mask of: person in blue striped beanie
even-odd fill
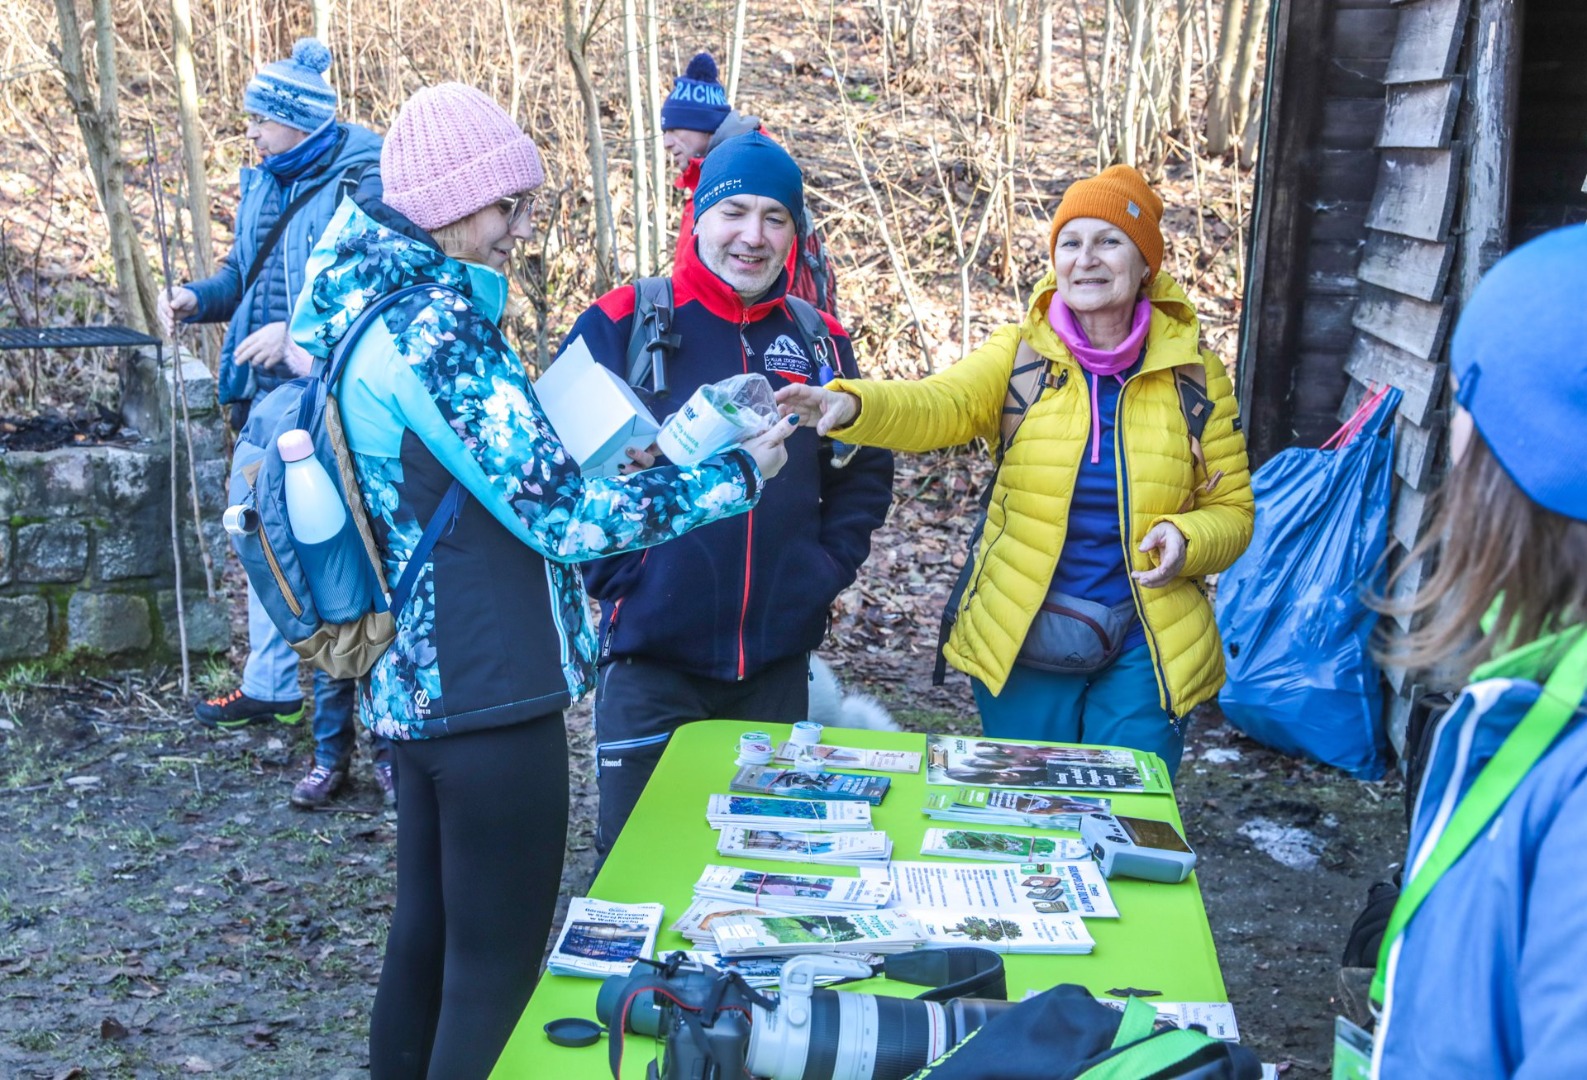
[[[317,132],[335,117],[339,96],[324,78],[332,59],[329,49],[315,38],[301,38],[294,44],[290,58],[263,65],[244,89],[244,107],[248,113],[305,133]]]

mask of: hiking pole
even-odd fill
[[[215,599],[213,560],[202,527],[202,519],[190,425],[189,409],[181,363],[174,366],[182,411],[182,427],[187,450],[189,483],[196,538],[205,575],[207,599]],[[151,175],[156,195],[154,201],[156,233],[161,252],[162,264],[168,290],[173,281],[169,237],[165,221],[163,197],[163,186],[155,144],[153,122],[148,127]],[[180,357],[179,328],[173,326],[173,345]],[[181,224],[179,213],[175,219],[179,245]]]
[[[181,669],[181,686],[184,699],[191,693],[190,663],[187,643],[178,506],[180,499],[178,488],[176,421],[176,406],[173,399],[169,424],[170,484],[170,520],[172,535],[174,586],[174,604],[177,624]],[[170,260],[163,225],[162,193],[155,181],[151,180],[157,236],[161,254],[166,290],[170,289],[171,277]],[[172,342],[173,390],[181,385],[182,356],[178,334],[173,326],[171,337]],[[146,144],[152,171],[157,158],[151,121],[146,132]]]

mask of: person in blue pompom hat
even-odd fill
[[[297,40],[289,58],[261,66],[245,88],[246,135],[260,157],[259,166],[242,169],[233,247],[215,274],[203,280],[168,287],[159,297],[159,317],[168,335],[177,323],[228,322],[217,379],[219,403],[230,407],[232,428],[240,431],[253,404],[286,381],[309,372],[308,356],[291,347],[286,325],[304,278],[310,251],[343,197],[362,184],[379,195],[380,138],[368,129],[336,121],[338,94],[325,78],[333,60],[330,51],[315,38]],[[249,653],[240,686],[194,704],[196,717],[207,727],[224,730],[259,722],[299,723],[304,710],[295,654],[249,589]],[[353,680],[334,680],[315,670],[314,758],[289,797],[294,806],[310,809],[325,805],[346,781],[355,741]],[[385,740],[376,742],[375,778],[387,804],[395,802],[395,784]]]
[[[858,449],[843,465],[831,443],[806,430],[787,440],[786,482],[768,486],[754,511],[643,551],[611,555],[585,564],[586,591],[601,603],[599,674],[594,715],[600,805],[596,847],[604,856],[616,838],[674,731],[685,722],[718,717],[770,723],[803,721],[809,714],[809,657],[824,637],[832,603],[855,578],[891,503],[892,457],[886,450]],[[746,374],[764,375],[772,387],[858,373],[849,336],[835,318],[790,295],[788,263],[804,208],[803,175],[791,155],[765,134],[752,132],[722,141],[699,165],[695,222],[670,276],[674,345],[665,356],[666,381],[643,384],[658,419],[676,411],[701,387]],[[596,360],[625,381],[640,299],[632,283],[604,295],[578,318],[563,344],[583,340]],[[794,312],[818,321],[826,333],[812,341]],[[631,455],[639,469],[655,464],[655,446]]]
[[[1547,232],[1501,259],[1479,283],[1461,315],[1451,346],[1450,463],[1437,516],[1404,567],[1433,555],[1435,569],[1410,602],[1379,604],[1417,627],[1385,649],[1385,661],[1416,671],[1464,675],[1469,684],[1431,730],[1421,790],[1416,795],[1403,888],[1385,930],[1372,995],[1378,1016],[1372,1063],[1373,1077],[1587,1077],[1587,996],[1580,981],[1587,964],[1587,907],[1579,901],[1587,869],[1587,534],[1587,459],[1577,447],[1587,426],[1587,310],[1576,293],[1587,262],[1587,225]]]

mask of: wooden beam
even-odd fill
[[[1513,138],[1520,94],[1521,30],[1518,0],[1477,0],[1477,23],[1469,72],[1468,119],[1464,134],[1469,145],[1462,227],[1457,242],[1456,281],[1460,303],[1468,299],[1480,278],[1509,248],[1514,143]]]
[[[1413,424],[1424,425],[1439,401],[1444,388],[1446,369],[1443,364],[1431,362],[1399,349],[1368,333],[1357,333],[1344,369],[1350,375],[1364,384],[1379,386],[1386,384],[1399,388],[1403,393],[1399,413]]]
[[[1448,150],[1395,150],[1382,152],[1375,193],[1366,221],[1370,228],[1429,241],[1442,241],[1447,235],[1454,208],[1457,183],[1460,177],[1460,143],[1453,143]]]
[[[1433,509],[1432,491],[1414,488],[1401,482],[1397,487],[1390,519],[1390,534],[1393,539],[1409,550],[1420,540],[1430,520]]]
[[[1361,59],[1388,60],[1392,54],[1400,13],[1386,7],[1375,9],[1338,9],[1332,19],[1331,56],[1348,60]]]
[[[1370,150],[1375,146],[1383,121],[1385,106],[1384,100],[1369,98],[1339,98],[1331,97],[1324,100],[1322,115],[1322,124],[1319,141],[1322,146],[1343,149]]]
[[[1348,349],[1354,333],[1352,322],[1356,301],[1354,297],[1306,295],[1300,298],[1300,322],[1297,341],[1298,349],[1321,352],[1342,352]]]
[[[1468,0],[1419,0],[1401,7],[1395,43],[1384,78],[1386,85],[1445,79],[1454,74],[1463,36]]]
[[[1357,275],[1361,281],[1387,288],[1424,301],[1434,301],[1443,296],[1447,283],[1447,278],[1454,255],[1454,246],[1449,243],[1434,243],[1377,231],[1369,231],[1366,244],[1357,269]]]
[[[1453,318],[1454,303],[1449,297],[1435,304],[1373,286],[1364,286],[1355,308],[1352,321],[1354,326],[1424,361],[1437,361]]]
[[[1387,87],[1385,108],[1376,146],[1380,148],[1409,148],[1432,149],[1448,147],[1458,111],[1462,79],[1457,76],[1446,80]]]
[[[1340,149],[1323,147],[1318,150],[1318,159],[1314,179],[1316,196],[1321,200],[1368,201],[1374,197],[1375,177],[1379,159],[1377,151],[1371,148],[1355,149]]]
[[[1419,426],[1402,419],[1397,422],[1396,435],[1395,472],[1410,486],[1420,489],[1427,487],[1437,465],[1441,464],[1443,451],[1443,418],[1441,413],[1434,412],[1427,426]]]
[[[1316,92],[1327,71],[1330,6],[1309,0],[1274,0],[1262,113],[1261,150],[1254,191],[1250,254],[1237,369],[1239,399],[1253,468],[1287,445],[1293,431],[1290,400],[1300,320],[1298,298],[1304,283],[1304,251],[1317,213],[1311,187],[1317,162],[1311,151],[1320,116],[1322,95]]]
[[[1306,292],[1316,294],[1356,295],[1361,287],[1356,270],[1361,247],[1359,243],[1351,241],[1321,242],[1314,240],[1308,247],[1305,260],[1306,276]]]

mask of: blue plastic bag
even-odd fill
[[[1384,394],[1353,436],[1339,449],[1289,449],[1274,457],[1251,477],[1256,509],[1253,538],[1245,553],[1218,580],[1216,613],[1228,675],[1218,700],[1227,719],[1254,739],[1285,752],[1336,766],[1358,779],[1381,779],[1386,765],[1380,672],[1370,653],[1370,638],[1378,616],[1364,605],[1363,596],[1382,589],[1394,456],[1394,417],[1401,393],[1395,388]]]

